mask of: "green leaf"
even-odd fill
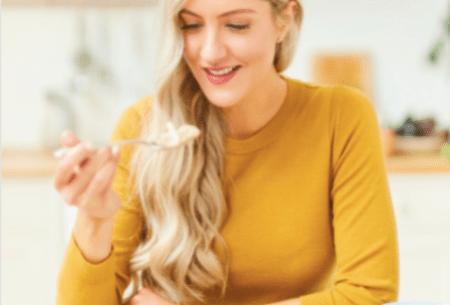
[[[447,35],[450,37],[450,13],[449,11],[449,15],[447,19],[444,24],[444,29]]]
[[[436,51],[432,51],[429,55],[429,58],[428,58],[430,62],[434,64],[437,63],[438,55]]]
[[[450,159],[450,145],[446,143],[446,144],[443,145],[441,151],[442,155],[449,159]]]
[[[441,38],[433,47],[428,56],[429,63],[436,64],[440,56],[440,54],[443,49],[445,45],[444,41]]]

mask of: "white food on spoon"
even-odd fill
[[[200,134],[200,130],[196,126],[190,125],[184,125],[176,129],[173,124],[169,122],[167,125],[168,129],[169,130],[158,136],[157,142],[162,146],[167,147],[174,147],[179,146],[183,144],[192,139],[197,138]]]
[[[178,144],[180,141],[179,134],[178,136],[177,131],[174,126],[171,122],[168,122],[167,125],[168,128],[172,136],[173,136],[174,142]]]

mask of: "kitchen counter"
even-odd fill
[[[1,170],[2,178],[21,178],[44,177],[52,177],[58,164],[58,160],[52,156],[52,151],[46,150],[8,150],[2,149],[1,154]],[[435,173],[446,172],[450,173],[450,160],[449,160],[437,153],[433,154],[420,154],[404,156],[394,156],[386,159],[387,173]]]
[[[57,167],[58,159],[54,158],[51,150],[9,150],[1,149],[1,172],[2,178],[27,178],[48,177],[52,177]]]
[[[388,173],[441,173],[445,172],[450,173],[450,160],[446,158],[439,153],[428,153],[426,154],[414,154],[410,155],[394,156],[386,159],[386,165]]]

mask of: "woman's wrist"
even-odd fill
[[[73,236],[78,247],[86,260],[92,263],[99,263],[105,260],[110,255],[112,246],[113,218],[109,219],[94,219],[88,216],[79,210],[77,216],[73,230]]]

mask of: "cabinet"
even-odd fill
[[[391,174],[389,180],[398,230],[400,267],[400,284],[399,301],[411,301],[448,302],[450,298],[450,174],[423,174],[419,175]]]
[[[24,304],[47,305],[55,304],[57,276],[61,265],[65,246],[62,228],[64,223],[62,218],[63,204],[57,192],[53,190],[51,177],[43,178],[3,178],[2,182],[1,203],[2,207],[1,220],[2,227],[1,234],[2,245],[1,250],[2,265],[1,272],[1,304]]]

